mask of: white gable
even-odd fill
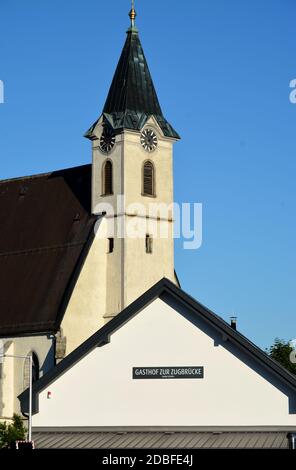
[[[222,336],[195,316],[184,310],[181,314],[161,299],[156,299],[114,333],[109,344],[94,349],[39,394],[39,413],[33,416],[33,426],[43,427],[78,426],[231,426],[281,426],[296,425],[296,414],[293,414],[291,392],[272,375],[238,350],[228,342],[223,341]],[[133,379],[132,373],[133,367],[161,367],[164,366],[204,366],[204,379]],[[46,397],[50,390],[51,398]]]

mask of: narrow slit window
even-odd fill
[[[153,239],[150,235],[146,235],[146,253],[151,254],[152,254],[153,250]]]
[[[108,253],[113,253],[114,249],[114,238],[109,238],[108,241]]]
[[[144,163],[143,170],[143,195],[150,196],[155,196],[155,171],[153,163],[151,161],[147,161]]]
[[[104,165],[103,170],[103,195],[112,195],[113,193],[113,166],[111,161],[107,160]]]

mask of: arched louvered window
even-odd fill
[[[103,195],[109,195],[113,194],[113,166],[111,161],[107,160],[104,165],[103,168]]]
[[[154,165],[151,161],[147,161],[144,163],[143,170],[143,195],[148,196],[155,196],[155,170]]]

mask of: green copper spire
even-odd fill
[[[134,6],[134,1],[132,1],[132,8],[129,14],[131,21],[131,25],[127,32],[127,36],[111,85],[102,113],[104,121],[107,121],[114,131],[119,132],[123,129],[127,129],[140,131],[152,115],[162,130],[165,136],[176,139],[180,138],[178,134],[164,117],[153,82],[135,23],[136,13]],[[96,122],[85,135],[92,140]]]

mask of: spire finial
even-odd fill
[[[129,16],[131,20],[131,29],[134,29],[135,27],[135,19],[137,15],[136,13],[134,0],[132,0],[132,7],[130,11]]]

